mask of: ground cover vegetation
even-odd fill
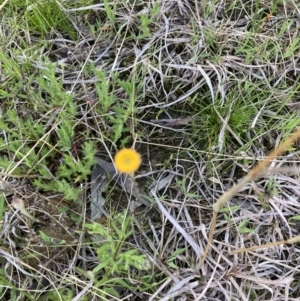
[[[292,0],[258,1],[251,0],[213,1],[55,0],[1,0],[0,5],[0,286],[0,300],[185,300],[300,300],[300,250],[298,242],[271,246],[279,241],[286,241],[298,235],[300,215],[299,155],[298,142],[286,146],[280,156],[272,157],[269,168],[245,185],[219,208],[215,226],[211,224],[216,201],[251,171],[272,149],[276,148],[299,127],[300,92],[300,4]],[[119,150],[134,148],[140,155],[137,160],[125,151],[124,163],[121,155],[115,157]],[[114,157],[121,167],[122,174],[114,168]],[[214,231],[211,243],[207,239],[212,226]],[[260,249],[238,250],[268,244]]]

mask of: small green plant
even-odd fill
[[[100,280],[94,284],[94,287],[103,290],[103,295],[110,294],[118,297],[118,294],[114,287],[121,285],[124,287],[130,287],[130,283],[126,280],[129,274],[131,279],[140,282],[137,276],[141,271],[148,270],[150,266],[148,261],[145,255],[139,253],[137,249],[129,247],[127,240],[133,233],[131,229],[133,221],[133,219],[124,213],[120,213],[110,221],[109,227],[97,223],[89,224],[85,224],[85,228],[87,229],[89,234],[93,236],[93,243],[99,262],[93,269],[94,279],[99,279],[99,275],[102,276]],[[141,282],[139,286],[143,286]]]
[[[96,107],[97,113],[105,119],[111,126],[111,130],[108,134],[108,138],[115,142],[116,142],[126,133],[130,132],[130,128],[126,124],[130,117],[138,111],[135,106],[137,89],[140,89],[140,85],[136,87],[135,76],[128,80],[123,80],[119,79],[119,74],[115,73],[110,81],[104,72],[93,67],[92,67],[94,74],[100,81],[95,83],[96,91],[98,95],[98,104]],[[124,146],[128,141],[130,135],[122,139],[121,145]],[[122,98],[119,98],[116,91],[119,88],[123,93]]]
[[[156,15],[159,13],[159,5],[156,1],[153,5],[153,6],[149,11],[148,13],[143,13],[142,11],[139,15],[139,18],[140,24],[138,27],[141,32],[141,34],[137,36],[137,39],[141,39],[148,38],[152,36],[151,31],[149,27],[152,24],[154,24]]]
[[[87,180],[90,173],[91,169],[95,162],[94,160],[95,150],[91,142],[85,142],[83,146],[83,154],[84,156],[82,160],[77,161],[70,155],[66,153],[63,157],[64,161],[60,166],[56,173],[56,179],[50,182],[44,180],[40,178],[34,180],[34,184],[38,187],[46,191],[57,191],[64,194],[66,200],[78,200],[81,193],[80,189],[74,187],[71,183],[77,183],[84,180]]]
[[[246,234],[254,232],[254,230],[250,228],[247,227],[248,221],[247,217],[246,219],[245,217],[238,226],[237,228],[239,233],[242,234]]]

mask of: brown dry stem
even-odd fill
[[[238,249],[234,251],[233,251],[229,254],[236,254],[238,253],[251,251],[265,248],[272,247],[284,244],[291,244],[300,242],[300,236],[297,236],[290,239],[276,242],[268,243],[263,245],[253,246],[248,248],[244,248]]]

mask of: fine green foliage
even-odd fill
[[[6,132],[6,138],[0,138],[0,150],[3,156],[0,166],[6,174],[13,174],[19,176],[24,175],[35,175],[34,185],[38,188],[48,191],[56,191],[64,194],[67,200],[78,200],[81,191],[73,185],[81,181],[87,180],[94,162],[95,149],[92,141],[85,141],[82,146],[82,160],[75,159],[71,152],[72,144],[72,139],[74,139],[74,129],[76,126],[77,107],[72,96],[64,90],[61,83],[56,81],[55,76],[55,66],[49,62],[45,62],[45,68],[40,70],[40,73],[35,74],[35,78],[30,78],[38,87],[39,94],[35,94],[34,97],[28,100],[26,109],[29,114],[24,116],[18,115],[18,110],[6,108],[6,113],[0,120],[0,128]],[[47,124],[48,120],[42,117],[40,122],[34,119],[37,112],[45,112],[47,111],[52,112],[56,117],[51,124]],[[48,167],[51,162],[55,161],[58,155],[61,157],[61,164],[57,164],[55,172],[50,171]],[[7,105],[13,101],[13,97],[6,97]],[[14,62],[6,57],[6,63],[12,65]],[[26,85],[29,86],[34,83],[27,82]],[[33,110],[30,114],[30,106]],[[47,95],[45,100],[43,95]]]
[[[130,228],[132,224],[133,220],[124,213],[120,213],[115,218],[111,220],[109,227],[104,226],[97,223],[89,224],[85,224],[85,228],[89,231],[87,232],[94,237],[93,243],[99,262],[99,264],[93,268],[92,272],[95,279],[98,278],[99,273],[102,277],[101,280],[95,283],[93,287],[101,289],[103,297],[104,299],[107,295],[120,296],[114,287],[121,286],[124,288],[130,289],[130,283],[124,279],[128,277],[138,283],[138,288],[143,290],[144,283],[140,282],[138,276],[141,271],[149,270],[150,265],[145,255],[140,254],[137,249],[131,249],[127,241],[133,232]],[[133,273],[128,274],[129,270]]]
[[[130,132],[130,128],[125,126],[129,118],[138,111],[135,106],[136,94],[139,93],[139,87],[136,87],[135,79],[134,77],[130,80],[123,80],[119,79],[119,75],[117,73],[110,79],[106,77],[104,72],[92,67],[95,78],[99,80],[95,82],[95,87],[100,105],[97,108],[97,113],[102,116],[106,123],[111,125],[111,131],[109,131],[107,138],[112,140],[113,142],[117,142],[123,135],[123,137]],[[116,94],[117,89],[122,91],[123,96],[122,99],[117,99]],[[123,138],[121,143],[122,147],[128,140],[128,138]]]

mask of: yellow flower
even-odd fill
[[[122,173],[126,173],[130,174],[137,170],[139,167],[141,163],[141,157],[139,153],[132,149],[128,149],[126,148],[121,150],[116,154],[114,161],[117,169],[117,170]]]

